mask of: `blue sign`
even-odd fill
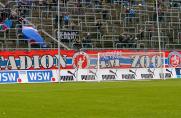
[[[18,71],[3,71],[5,72],[0,72],[0,83],[16,83],[18,78],[19,78],[19,76]]]
[[[27,75],[29,83],[30,82],[50,82],[53,76],[52,71],[27,71]]]
[[[177,78],[181,78],[181,68],[176,68],[176,72]]]

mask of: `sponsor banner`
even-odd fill
[[[100,79],[104,81],[105,80],[131,80],[148,79],[163,79],[176,78],[176,76],[175,69],[173,68],[168,68],[164,69],[160,68],[136,68],[134,69],[102,69],[98,71],[98,75]]]
[[[18,71],[1,71],[0,74],[0,83],[16,83],[22,81],[19,79],[19,75]]]
[[[7,71],[1,71],[0,74],[0,83],[36,83],[55,82],[67,82],[86,81],[102,81],[121,80],[134,80],[153,79],[164,79],[177,78],[181,78],[181,68],[135,68],[131,68],[129,69],[61,69],[60,72],[56,69],[52,70],[27,70]]]
[[[59,71],[53,70],[18,70],[16,71],[1,71],[0,74],[0,83],[35,83],[52,82],[58,82],[58,76],[57,72]]]
[[[102,81],[111,80],[120,80],[120,78],[118,74],[121,74],[117,71],[119,70],[113,69],[101,69],[98,71],[99,79],[100,77]]]
[[[71,40],[69,41],[76,39],[78,37],[79,33],[78,31],[63,31],[59,32],[60,39],[63,40]],[[58,31],[57,33],[57,39],[58,37]]]
[[[59,80],[60,78],[60,82],[66,82],[77,81],[78,71],[77,69],[63,69],[65,70],[60,70],[60,77]],[[58,70],[57,69],[57,71],[58,71]],[[58,74],[58,73],[57,72],[57,74]],[[58,75],[57,76],[58,78]]]
[[[175,69],[176,71],[177,78],[181,78],[181,68],[177,68]]]
[[[78,72],[77,77],[77,81],[100,81],[101,78],[99,77],[98,72],[100,72],[96,69],[79,69]]]
[[[175,68],[165,68],[164,70],[164,74],[162,73],[159,74],[160,78],[171,79],[178,77],[176,75],[176,73]]]
[[[101,69],[113,68],[117,68],[121,69],[126,68],[159,68],[164,66],[165,63],[165,67],[170,68],[177,68],[181,67],[181,51],[164,51],[164,55],[154,51],[154,50],[141,51],[127,50],[90,50],[77,52],[74,50],[61,50],[60,55],[58,55],[58,51],[56,50],[33,50],[31,51],[0,51],[0,69],[3,70],[41,70],[58,69],[58,65],[60,65],[61,69],[95,69],[98,67]],[[97,64],[99,61],[99,67]],[[98,55],[99,53],[99,57],[98,59]]]
[[[52,70],[36,71],[31,70],[26,72],[27,74],[27,76],[28,82],[32,83],[31,82],[35,83],[38,82],[38,83],[45,82],[51,82],[56,80],[54,79]]]

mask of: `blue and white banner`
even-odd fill
[[[0,74],[0,83],[17,83],[19,80],[19,75],[18,71],[1,71]]]
[[[52,70],[49,70],[45,71],[27,71],[27,74],[28,82],[51,82],[53,77],[53,75]]]

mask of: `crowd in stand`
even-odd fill
[[[136,15],[136,13],[133,7],[131,6],[135,5],[144,6],[145,4],[145,0],[78,0],[77,3],[77,5],[79,13],[80,15],[80,8],[84,5],[88,6],[92,5],[96,7],[94,8],[101,8],[101,5],[104,3],[116,3],[116,1],[124,6],[125,10],[125,13],[129,16],[126,16],[130,18],[130,22],[134,22],[132,20]],[[138,37],[142,41],[144,37],[144,33],[145,29],[143,28],[141,28],[138,35],[133,35],[128,33],[122,33],[119,38],[119,40],[115,43],[121,43],[124,45],[119,45],[116,47],[120,48],[129,47],[134,47],[133,44],[136,43]],[[74,41],[75,46],[78,50],[79,49],[83,47],[86,48],[90,48],[92,47],[91,34],[88,32],[85,37],[81,40],[77,38]],[[69,25],[74,26],[71,24],[74,24],[70,17],[68,13],[67,13],[60,15],[60,22],[62,28],[63,24],[67,26]],[[159,20],[160,22],[164,21],[164,17],[163,19],[164,13],[164,6],[160,4],[165,1],[163,0],[158,0]],[[99,32],[102,36],[102,25],[101,21],[97,21],[96,25],[97,27],[97,32]],[[108,16],[107,15],[108,11],[104,10],[102,10],[102,14],[103,20],[106,20]],[[56,14],[55,21],[55,27],[57,28],[58,21],[58,17]],[[153,28],[150,28],[149,31],[149,37],[151,38],[152,36]],[[153,17],[153,21],[156,21],[157,18],[156,9]],[[178,5],[178,3],[172,2],[169,4],[174,4],[174,6]],[[57,3],[57,1],[55,0],[53,0],[52,3]],[[155,0],[152,0],[152,3],[155,4]],[[72,30],[74,30],[74,28],[69,28]],[[130,45],[125,45],[128,44]],[[64,2],[63,0],[62,2]],[[155,6],[156,8],[156,5]]]
[[[2,8],[0,11],[0,29],[1,31],[5,31],[11,28],[15,28],[16,26],[16,24],[22,24],[22,23],[24,20],[25,19],[14,12],[10,11],[12,10],[8,8]]]
[[[3,31],[13,27],[13,19],[15,19],[19,21],[21,25],[22,20],[22,18],[20,21],[20,17],[25,17],[28,12],[27,10],[22,8],[24,4],[25,5],[32,5],[47,6],[49,7],[57,5],[58,1],[59,0],[53,0],[50,2],[49,2],[46,0],[16,0],[18,7],[17,11],[16,11],[19,17],[17,17],[11,13],[10,9],[1,9],[0,12],[0,30]],[[136,16],[136,12],[132,6],[135,5],[140,5],[144,6],[145,4],[145,0],[76,0],[78,9],[78,13],[81,14],[81,12],[82,12],[80,8],[84,5],[89,6],[93,4],[93,6],[97,8],[101,8],[102,4],[105,3],[116,3],[120,4],[125,8],[125,12],[128,16],[126,17],[129,17],[131,22],[132,22],[131,18],[133,18]],[[74,30],[75,28],[75,24],[71,19],[70,15],[67,11],[67,13],[61,14],[59,24],[60,22],[60,28],[70,28],[70,30]],[[88,31],[86,35],[82,40],[78,39],[75,39],[74,43],[78,46],[75,46],[79,48],[83,46],[81,44],[81,43],[85,44],[83,47],[90,48],[92,47],[91,35]],[[135,35],[131,35],[128,33],[122,33],[119,38],[118,42],[115,43],[135,43],[136,41],[137,36]],[[158,6],[159,20],[160,22],[164,21],[164,17],[163,19],[164,13],[164,5],[161,3],[167,0],[158,0]],[[181,2],[177,1],[176,3],[174,0],[168,0],[166,1],[171,1],[170,3],[170,7],[177,7],[181,5]],[[102,25],[101,21],[97,21],[96,25],[97,27],[97,32],[99,32],[102,36],[102,32],[101,29]],[[103,9],[102,11],[102,15],[103,19],[104,20],[108,19],[108,11]],[[137,37],[140,38],[142,40],[144,36],[144,28],[141,28],[139,31],[140,35]],[[56,15],[54,21],[55,22],[54,27],[57,28],[58,24],[58,15]],[[59,2],[66,4],[67,4],[68,1],[72,1],[70,0],[62,0]],[[155,22],[157,18],[156,9],[153,18],[153,19]],[[149,0],[154,4],[155,2],[155,0]],[[69,26],[70,24],[71,28],[67,26]],[[20,26],[20,27],[21,28],[23,26]],[[124,44],[123,47],[125,47]],[[151,33],[151,28],[150,31]]]

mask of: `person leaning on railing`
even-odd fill
[[[90,34],[89,31],[83,39],[82,42],[83,47],[86,48],[92,48],[92,42],[90,36]]]

